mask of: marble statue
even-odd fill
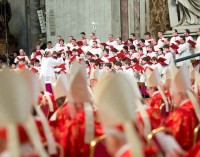
[[[193,25],[200,25],[200,0],[176,0],[176,2],[178,13],[178,17],[179,17],[178,19],[179,21],[177,25],[176,26]]]

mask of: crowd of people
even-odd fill
[[[195,42],[190,35],[190,31],[186,29],[183,36],[179,36],[177,30],[172,30],[173,36],[170,40],[164,37],[162,32],[158,32],[158,41],[152,38],[149,32],[145,32],[145,39],[138,40],[134,33],[130,33],[130,37],[126,42],[120,37],[115,40],[112,34],[108,35],[108,42],[102,42],[91,32],[89,41],[84,32],[81,32],[81,39],[77,40],[71,35],[67,44],[61,36],[57,36],[57,42],[54,46],[49,40],[46,49],[41,49],[40,45],[36,45],[29,58],[23,49],[19,49],[19,55],[15,53],[15,59],[9,70],[3,62],[0,75],[0,157],[76,157],[172,157],[198,157],[200,153],[199,131],[200,111],[200,78],[198,58],[193,58],[197,61],[187,60],[174,64],[174,60],[196,53],[200,53],[200,28],[197,32],[198,37]]]
[[[120,71],[122,70],[137,78],[136,79],[140,82],[145,82],[145,79],[143,75],[144,72],[147,67],[154,69],[157,67],[160,73],[164,74],[168,66],[177,59],[191,55],[200,51],[200,46],[199,42],[200,38],[199,36],[196,43],[190,35],[190,31],[186,29],[183,36],[179,36],[177,30],[172,30],[172,37],[170,40],[164,37],[162,32],[158,32],[158,41],[152,38],[150,33],[148,32],[145,33],[145,39],[138,40],[134,33],[130,33],[130,38],[124,42],[121,37],[114,39],[112,34],[108,35],[108,42],[102,42],[96,37],[94,33],[90,33],[90,40],[86,38],[86,35],[83,31],[81,34],[81,39],[78,41],[71,36],[69,37],[69,41],[68,43],[64,41],[61,36],[57,36],[57,42],[54,46],[50,40],[47,44],[47,48],[42,50],[39,44],[32,50],[30,58],[22,49],[19,50],[19,54],[15,54],[15,58],[14,62],[11,67],[14,70],[23,68],[27,68],[45,77],[52,77],[54,80],[56,76],[55,74],[62,73],[60,72],[68,73],[71,63],[76,60],[86,62],[87,66],[88,78],[91,72],[91,69],[100,68],[100,72],[107,71]],[[186,64],[189,66],[191,60],[187,60],[176,64],[180,67],[182,64]],[[200,35],[200,31],[198,29],[197,34]]]

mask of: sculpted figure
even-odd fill
[[[178,6],[179,18],[179,22],[177,26],[182,25],[199,25],[200,23],[200,0],[176,0],[177,8]]]

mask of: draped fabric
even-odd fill
[[[178,2],[179,9],[180,11],[180,16],[181,14],[180,20],[178,24],[179,25],[196,25],[200,24],[200,1],[198,0],[177,0]]]

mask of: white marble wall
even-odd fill
[[[172,0],[168,0],[169,15],[170,17],[170,26],[173,27],[177,25],[178,23],[178,17],[177,10],[176,1]]]
[[[145,7],[146,5],[146,1],[144,0],[140,0],[140,38],[144,38],[144,34],[146,31],[146,21],[147,23],[146,19],[146,15],[145,17],[146,13]]]
[[[87,35],[87,37],[89,37],[89,33],[93,31],[92,24],[91,24],[93,21],[97,23],[97,29],[96,34],[99,39],[103,41],[105,41],[107,37],[108,34],[112,33],[116,37],[121,36],[120,12],[120,0],[46,0],[47,26],[47,38],[55,43],[56,37],[57,35],[61,35],[65,40],[71,35],[73,35],[78,41],[80,38],[80,32],[84,31]],[[49,10],[53,8],[55,15],[55,19],[56,29],[55,36],[51,36],[50,32],[49,21]]]

